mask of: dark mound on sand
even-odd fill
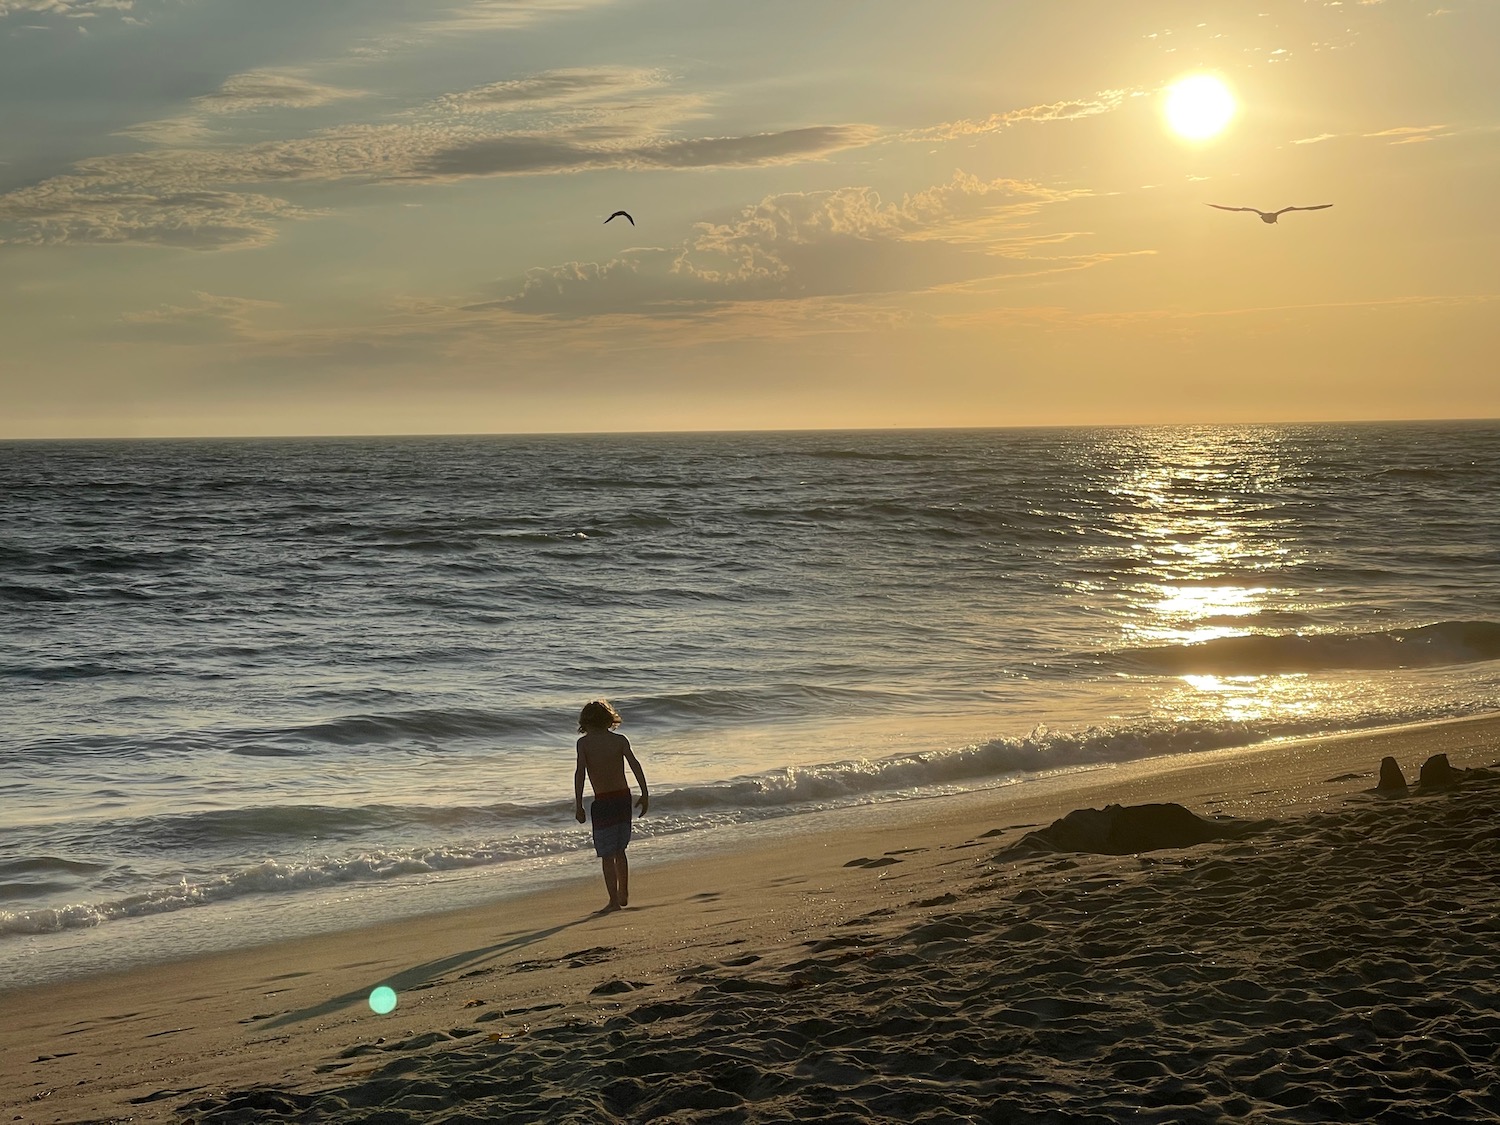
[[[1418,784],[1419,789],[1447,788],[1473,781],[1492,779],[1498,775],[1491,769],[1479,768],[1455,768],[1450,764],[1447,754],[1441,753],[1429,757],[1421,766]]]
[[[1000,857],[1022,856],[1042,852],[1078,852],[1113,855],[1122,855],[1163,849],[1182,848],[1207,842],[1240,837],[1257,826],[1249,822],[1206,820],[1174,802],[1131,806],[1111,805],[1102,810],[1090,809],[1075,810],[1046,828],[1031,832],[1002,853]]]

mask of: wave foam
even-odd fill
[[[106,901],[18,911],[0,910],[0,936],[46,933],[94,927],[115,920],[171,912],[253,894],[298,892],[347,883],[364,883],[511,862],[573,850],[580,846],[579,841],[539,838],[528,847],[525,842],[465,849],[456,847],[365,852],[346,858],[325,857],[304,861],[266,859],[231,872],[197,880],[182,879],[177,883]]]
[[[0,913],[0,936],[90,927],[112,920],[200,906],[241,895],[297,892],[336,884],[370,882],[568,854],[587,843],[562,804],[440,807],[385,805],[350,808],[286,806],[157,817],[116,823],[141,846],[158,852],[255,841],[282,852],[302,851],[315,836],[410,834],[440,836],[503,832],[505,837],[474,844],[443,843],[405,848],[367,848],[347,857],[266,858],[208,878],[187,879],[109,901]],[[651,817],[640,825],[644,836],[677,834],[841,806],[964,788],[995,780],[1022,781],[1027,777],[1167,755],[1200,752],[1326,732],[1326,725],[1312,720],[1252,723],[1159,721],[1058,732],[1039,725],[1023,738],[1001,738],[949,750],[905,754],[881,759],[855,758],[806,767],[790,767],[724,781],[654,791]],[[1344,729],[1379,727],[1452,716],[1452,712],[1371,713]]]

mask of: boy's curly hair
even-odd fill
[[[582,709],[579,716],[579,733],[586,733],[592,730],[601,730],[612,729],[619,726],[623,720],[615,709],[608,701],[602,699],[589,702]]]

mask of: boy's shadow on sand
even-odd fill
[[[286,1013],[264,1022],[258,1021],[258,1029],[276,1028],[329,1014],[358,1003],[366,1002],[374,988],[384,985],[394,990],[398,996],[405,991],[420,990],[433,984],[437,978],[457,968],[480,963],[507,952],[522,948],[599,917],[599,913],[592,913],[582,918],[545,929],[523,934],[499,943],[457,953],[413,966],[394,975],[382,978],[367,987],[332,998],[314,1006]]]

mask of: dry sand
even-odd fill
[[[1500,717],[1142,763],[978,793],[870,808],[863,822],[689,862],[635,865],[630,909],[602,916],[599,878],[490,907],[0,995],[0,1121],[407,1122],[875,1121],[879,1122],[1500,1121],[1500,779],[1474,777],[1454,788],[1390,797],[1372,793],[1379,759],[1393,754],[1411,779],[1428,755],[1446,752],[1456,767],[1482,767],[1500,760]],[[1005,855],[1026,832],[1079,807],[1176,801],[1200,814],[1275,821],[1241,840],[1133,855]],[[379,983],[397,988],[401,1004],[390,1016],[373,1015],[365,999]]]

